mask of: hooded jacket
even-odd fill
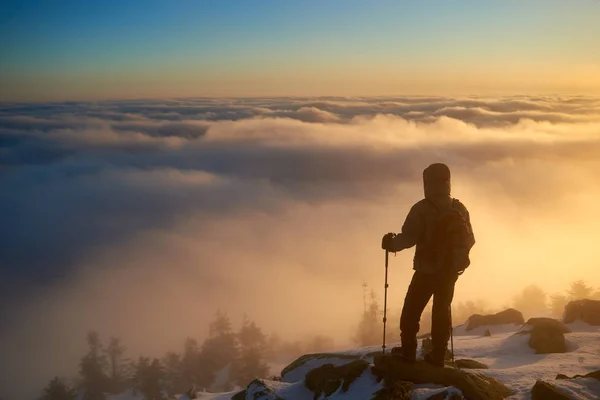
[[[471,225],[469,213],[466,207],[459,201],[451,197],[450,169],[444,164],[432,164],[423,171],[424,199],[413,205],[404,222],[401,233],[397,234],[392,243],[392,251],[399,251],[416,245],[416,249],[413,264],[414,270],[426,273],[436,273],[437,269],[424,255],[430,248],[430,242],[440,210],[445,208],[456,207],[465,217],[470,227]],[[475,242],[474,235],[471,235],[471,248]]]

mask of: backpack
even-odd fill
[[[470,264],[469,253],[472,246],[472,230],[469,222],[466,216],[460,210],[457,206],[460,202],[456,199],[453,199],[451,208],[447,209],[441,209],[432,202],[430,202],[439,212],[431,238],[429,249],[433,263],[438,271],[452,271],[461,274]]]

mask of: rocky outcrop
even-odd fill
[[[488,369],[488,366],[482,363],[475,360],[469,359],[458,359],[460,360],[455,360],[455,364],[458,368],[469,369]]]
[[[550,383],[544,381],[538,380],[533,387],[531,391],[531,400],[573,400],[568,396],[559,391],[555,386]]]
[[[338,366],[331,364],[325,364],[308,372],[305,378],[305,385],[310,391],[314,393],[314,398],[317,399],[323,395],[327,397],[331,395],[341,388],[342,393],[347,392],[350,386],[365,370],[370,365],[366,361],[360,360],[356,360],[344,365]]]
[[[479,327],[485,326],[489,326],[509,324],[517,324],[521,325],[525,322],[522,313],[515,309],[509,308],[509,309],[496,313],[497,314],[485,315],[475,314],[470,317],[467,322],[466,331],[470,331]]]
[[[426,400],[462,400],[465,398],[464,397],[455,393],[452,393],[446,390],[447,391],[440,392],[434,395],[427,398]]]
[[[580,378],[593,378],[599,381],[600,381],[600,370],[598,370],[589,373],[585,375],[576,375],[572,377],[562,374],[558,374],[556,377],[557,380],[573,379]]]
[[[307,354],[300,357],[284,368],[281,372],[281,380],[285,382],[293,382],[301,380],[311,370],[326,364],[331,364],[338,365],[345,364],[349,362],[362,359],[362,356],[358,355],[352,355],[329,353],[317,353],[313,354]],[[382,352],[376,352],[379,354]]]
[[[251,399],[272,400],[285,400],[275,394],[276,393],[271,388],[267,386],[263,380],[259,379],[255,379],[248,385],[246,389],[242,391],[237,393],[230,398],[233,400],[245,400],[249,398]]]
[[[411,364],[404,363],[388,355],[380,355],[375,358],[372,372],[378,379],[385,381],[385,386],[394,385],[398,382],[411,382],[415,384],[425,384],[430,383],[445,386],[453,386],[460,390],[466,399],[471,400],[500,400],[509,396],[512,392],[505,385],[493,378],[478,373],[452,368],[437,368],[421,361]]]
[[[600,326],[600,300],[593,300],[586,299],[582,300],[572,301],[565,306],[564,323],[571,323],[580,320],[591,325]]]
[[[557,320],[549,318],[531,318],[517,334],[530,334],[528,345],[538,354],[563,353],[567,351],[564,333],[570,333],[570,330],[563,324]]]

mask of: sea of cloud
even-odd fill
[[[7,399],[34,395],[51,376],[73,374],[85,346],[84,335],[88,329],[122,337],[132,356],[143,352],[155,355],[179,347],[186,336],[204,337],[207,322],[218,308],[227,312],[238,322],[245,313],[266,329],[295,339],[315,332],[332,335],[342,344],[348,341],[361,310],[363,279],[381,295],[383,265],[379,239],[386,231],[398,231],[411,204],[422,197],[421,172],[430,162],[446,162],[453,171],[453,193],[470,208],[477,240],[472,267],[457,288],[457,299],[483,298],[498,306],[527,284],[536,283],[550,291],[562,290],[568,279],[580,278],[598,286],[600,254],[592,239],[600,222],[600,97],[517,96],[497,98],[400,97],[388,98],[286,98],[186,99],[14,104],[0,103],[0,391]],[[390,303],[399,309],[410,277],[410,251],[392,258]]]

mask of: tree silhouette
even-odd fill
[[[181,355],[175,352],[168,352],[163,359],[162,363],[164,368],[165,378],[165,387],[169,395],[180,394],[191,388],[186,385],[183,379],[182,370],[182,364]]]
[[[563,315],[565,307],[569,301],[567,296],[563,295],[559,293],[557,293],[550,296],[550,300],[549,305],[550,312],[554,317],[561,318]]]
[[[200,360],[199,383],[200,387],[208,387],[213,383],[217,373],[224,368],[233,364],[238,355],[238,350],[236,346],[236,337],[232,330],[232,326],[229,317],[225,313],[217,312],[215,319],[209,324],[209,336],[203,343],[199,356]]]
[[[144,395],[145,400],[164,400],[165,398],[163,391],[164,387],[164,369],[159,360],[155,358],[151,362],[148,357],[140,357],[137,364],[136,363],[134,378],[134,390]]]
[[[200,356],[200,349],[196,340],[192,338],[187,338],[184,344],[184,349],[181,364],[181,368],[182,384],[188,388],[198,384],[200,380],[199,372]]]
[[[69,388],[65,382],[59,378],[55,376],[48,384],[44,389],[43,394],[39,400],[74,400],[76,396],[75,390]]]
[[[378,344],[381,342],[383,329],[382,320],[382,313],[376,297],[375,292],[371,290],[369,303],[367,305],[366,311],[364,311],[352,340],[360,346],[366,346]]]
[[[109,340],[109,344],[106,350],[106,355],[108,359],[108,364],[109,374],[108,374],[110,389],[111,393],[117,394],[123,391],[126,386],[126,374],[124,364],[124,358],[125,348],[121,343],[120,339],[116,337],[111,337]]]
[[[266,348],[267,338],[260,328],[254,322],[244,318],[242,326],[237,335],[239,346],[239,352],[237,357],[233,366],[233,373],[235,382],[242,386],[247,385],[252,379],[268,377],[269,369],[264,360],[264,352]]]
[[[98,334],[94,331],[90,331],[87,335],[87,341],[89,349],[87,353],[80,362],[80,373],[82,380],[83,400],[103,400],[105,397],[105,393],[110,391],[109,382],[108,378],[105,372],[106,368],[106,359],[103,353],[101,343]]]
[[[569,300],[574,300],[587,299],[591,297],[593,291],[593,287],[587,286],[583,280],[579,280],[574,282],[573,282],[568,290],[568,294]]]
[[[547,303],[547,295],[538,285],[530,285],[525,287],[522,292],[516,295],[513,299],[513,307],[521,312],[526,316],[535,316],[544,315],[548,312]]]

